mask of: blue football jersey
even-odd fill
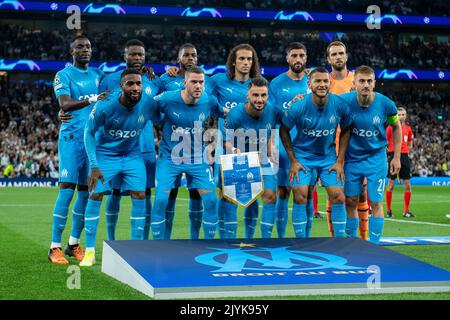
[[[157,102],[159,111],[164,117],[162,128],[162,138],[159,149],[159,157],[167,159],[172,159],[172,151],[178,160],[184,163],[202,163],[203,159],[203,152],[205,148],[205,144],[203,140],[203,133],[206,122],[210,116],[214,117],[218,117],[223,114],[219,109],[216,98],[204,92],[197,103],[192,105],[187,105],[183,100],[181,96],[181,89],[174,91],[166,91],[154,98]]]
[[[272,131],[281,120],[281,112],[275,108],[269,103],[267,103],[261,116],[257,118],[251,117],[245,108],[245,103],[240,103],[230,111],[224,121],[225,136],[227,141],[233,143],[234,147],[241,148],[240,152],[259,151],[263,143],[267,144],[271,137]],[[238,141],[234,137],[241,136],[236,130],[241,130],[245,137],[245,141]],[[245,142],[245,146],[243,149],[240,145]],[[251,134],[244,134],[249,132],[249,130],[253,130]],[[233,138],[233,142],[229,140]],[[235,130],[234,135],[232,130]]]
[[[394,102],[387,97],[379,93],[375,93],[375,97],[372,103],[369,107],[361,107],[357,100],[357,92],[348,92],[339,96],[346,100],[350,107],[351,113],[351,135],[346,155],[346,161],[360,161],[366,159],[372,155],[381,151],[384,152],[387,145],[386,132],[387,122],[389,117],[397,115],[397,109]]]
[[[106,99],[97,102],[92,111],[86,124],[85,133],[85,145],[91,167],[96,165],[96,154],[101,154],[113,156],[121,156],[135,152],[140,153],[139,139],[148,121],[159,121],[159,115],[155,101],[143,95],[141,99],[133,108],[129,109],[119,102],[120,92],[115,91]]]
[[[161,86],[162,90],[160,91],[171,91],[183,89],[185,88],[183,81],[185,77],[179,75],[175,77],[172,77],[166,73],[161,76]],[[209,94],[211,94],[212,89],[211,78],[209,78],[205,73],[205,85],[204,90]]]
[[[291,142],[297,159],[307,160],[312,162],[316,160],[319,162],[324,159],[336,159],[335,144],[337,126],[339,125],[343,128],[349,127],[350,115],[349,106],[343,98],[333,94],[328,94],[328,101],[324,106],[318,107],[313,103],[312,94],[308,94],[302,101],[298,101],[292,104],[286,114],[283,116],[282,123],[290,129],[296,125],[297,131],[296,138]]]
[[[289,77],[286,72],[281,74],[272,80],[269,87],[269,100],[271,104],[285,113],[286,113],[289,108],[289,103],[296,95],[301,94],[306,94],[310,92],[308,85],[308,76],[305,74],[301,80],[294,80]]]
[[[104,75],[102,71],[96,68],[89,67],[85,70],[83,70],[71,65],[56,73],[53,83],[54,92],[57,98],[63,95],[69,95],[74,100],[85,100],[97,94],[100,81]],[[61,123],[60,132],[60,137],[64,134],[70,134],[72,138],[83,142],[83,131],[92,108],[92,104],[81,109],[67,112],[72,115],[72,119],[69,122]]]
[[[149,157],[154,158],[155,154],[155,146],[154,137],[153,124],[150,120],[146,125],[140,139],[140,144],[141,152],[148,154]],[[151,80],[144,74],[142,77],[143,83],[142,90],[142,94],[151,99],[162,91],[162,82],[158,76]],[[98,92],[101,93],[108,90],[111,91],[115,91],[120,90],[120,78],[123,70],[121,70],[116,72],[106,75],[100,83]]]

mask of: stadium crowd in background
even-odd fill
[[[223,64],[230,49],[240,43],[251,43],[260,55],[260,62],[264,65],[284,65],[285,61],[284,49],[289,42],[296,41],[307,43],[308,49],[308,64],[314,66],[327,65],[326,57],[322,54],[331,40],[337,40],[338,35],[332,32],[328,33],[322,33],[315,31],[294,32],[286,30],[271,33],[262,32],[250,34],[215,31],[205,28],[198,29],[177,27],[170,36],[150,30],[138,29],[132,34],[122,33],[112,30],[87,32],[93,44],[93,61],[115,61],[122,62],[122,51],[110,49],[120,43],[124,43],[131,37],[135,37],[144,42],[147,48],[146,63],[176,64],[177,44],[189,42],[201,47],[198,58],[203,64]],[[347,44],[349,55],[349,62],[355,66],[365,64],[378,68],[434,69],[438,70],[450,68],[450,49],[449,42],[439,42],[437,37],[425,37],[413,35],[404,35],[397,40],[393,34],[388,32],[374,34],[364,33],[347,33],[342,35],[341,39]],[[49,31],[38,29],[30,29],[23,26],[0,24],[0,41],[5,44],[0,50],[0,57],[7,59],[14,59],[18,57],[24,59],[47,60],[70,60],[65,43],[73,36],[68,31],[62,32],[57,30]]]
[[[30,82],[0,83],[0,158],[0,177],[58,177],[58,162],[57,137],[59,125],[57,114],[58,108],[51,85],[41,81],[36,83]],[[411,151],[413,176],[450,176],[450,98],[448,93],[440,90],[429,90],[413,88],[408,86],[399,91],[388,90],[381,88],[380,92],[387,95],[400,105],[404,105],[408,111],[407,121],[414,133],[414,146]],[[155,136],[155,140],[160,140],[161,130]]]

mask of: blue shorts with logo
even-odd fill
[[[359,195],[363,187],[364,178],[367,178],[367,188],[370,200],[373,202],[380,202],[383,200],[385,185],[385,179],[388,166],[387,156],[384,150],[381,151],[363,160],[358,161],[348,160],[345,161],[344,169],[345,179],[344,191],[346,196],[350,197],[354,197]]]
[[[80,185],[88,185],[87,181],[89,173],[89,166],[88,159],[83,141],[74,140],[74,134],[63,134],[65,133],[59,135],[58,146],[59,168],[59,182],[61,183],[65,182]]]
[[[113,155],[97,154],[97,160],[99,167],[103,174],[104,178],[104,184],[99,180],[95,189],[92,193],[109,193],[113,188],[113,180],[117,177],[121,183],[120,188],[122,192],[133,191],[145,191],[146,187],[146,170],[143,158],[139,152],[134,153],[121,156]]]
[[[289,183],[289,186],[293,187],[298,186],[314,186],[319,178],[321,180],[322,186],[327,187],[343,187],[343,182],[339,179],[337,182],[337,175],[336,171],[327,172],[333,165],[336,161],[336,158],[331,158],[317,159],[313,161],[307,159],[303,159],[297,155],[295,156],[301,165],[305,168],[307,172],[299,170],[299,181],[297,181],[295,176],[293,183]]]
[[[188,164],[182,163],[180,164],[174,163],[171,159],[159,158],[156,164],[156,188],[165,191],[170,190],[174,188],[178,188],[180,184],[180,180],[183,173],[186,173],[187,185],[188,189],[201,189],[215,191],[215,183],[213,173],[210,166],[206,163],[198,164]]]

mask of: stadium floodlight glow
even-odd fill
[[[222,16],[220,12],[217,9],[213,8],[204,8],[196,10],[190,7],[187,7],[181,14],[181,16],[194,17],[198,17],[202,15],[203,14],[209,15],[214,18],[222,18]]]
[[[211,68],[211,66],[200,65],[200,66],[204,71],[206,75],[212,75],[221,72],[226,72],[226,65],[218,65],[214,67]]]
[[[110,63],[104,62],[98,68],[104,72],[109,73],[115,72],[121,69],[127,68],[126,67],[126,62],[118,63]]]
[[[275,16],[274,20],[286,20],[290,21],[295,20],[297,20],[293,18],[300,17],[304,17],[302,18],[306,21],[314,21],[314,19],[309,12],[303,11],[297,11],[293,13],[289,14],[285,14],[284,11],[279,11]]]

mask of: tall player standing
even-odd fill
[[[92,104],[105,98],[106,93],[97,94],[99,83],[103,74],[97,69],[88,66],[91,58],[92,50],[90,40],[85,36],[78,36],[70,43],[70,52],[73,58],[73,65],[67,67],[57,73],[53,84],[55,93],[61,110],[71,114],[72,120],[61,124],[58,141],[58,151],[60,164],[59,169],[59,192],[53,212],[52,235],[52,241],[49,252],[48,257],[51,262],[57,264],[68,264],[68,260],[64,256],[61,247],[62,234],[65,228],[70,204],[76,187],[78,191],[78,196],[73,208],[71,236],[64,252],[69,256],[74,256],[79,262],[83,259],[84,251],[79,244],[81,233],[84,227],[85,211],[88,199],[88,160],[83,141],[83,133],[86,122],[92,109]]]
[[[145,45],[140,41],[136,39],[132,39],[125,44],[124,53],[124,58],[127,68],[139,71],[142,75],[142,92],[148,98],[152,98],[161,92],[161,83],[160,78],[151,73],[145,65]],[[140,142],[141,152],[145,162],[147,180],[146,181],[146,219],[144,231],[144,241],[149,239],[151,209],[151,190],[154,186],[156,162],[155,145],[154,140],[153,123],[148,121],[140,138]],[[115,240],[115,233],[120,207],[121,192],[120,189],[122,182],[120,177],[116,177],[113,182],[113,190],[106,203],[106,220],[108,239]],[[108,74],[104,77],[99,86],[99,92],[108,91],[116,91],[120,90],[120,80],[123,70]]]
[[[223,116],[215,97],[207,94],[204,90],[205,78],[204,71],[198,67],[192,67],[185,72],[184,90],[167,91],[153,98],[157,101],[159,111],[164,115],[163,126],[163,136],[160,144],[159,157],[157,161],[155,202],[152,213],[151,222],[153,239],[162,240],[165,236],[166,208],[168,204],[170,192],[174,187],[177,180],[184,172],[189,182],[188,189],[197,189],[202,198],[204,209],[202,221],[205,239],[214,239],[218,222],[216,208],[216,200],[214,179],[210,165],[204,161],[205,151],[205,144],[203,138],[203,128],[209,118]]]
[[[247,95],[248,87],[252,79],[260,75],[260,69],[258,57],[254,48],[248,44],[240,44],[231,49],[226,61],[227,72],[214,75],[211,79],[213,87],[212,93],[217,97],[220,106],[229,109],[234,107],[239,103],[247,102]],[[220,238],[226,238],[225,220],[231,220],[226,217],[227,213],[232,213],[234,204],[224,199],[221,195],[221,187],[218,183],[220,172],[220,167],[216,159],[215,171],[216,181],[219,189],[220,199],[217,208],[219,219],[219,234]],[[245,238],[253,238],[258,218],[259,204],[257,200],[245,209],[244,217],[245,233]],[[219,134],[217,141],[216,158],[223,153],[222,146],[222,140],[220,136],[220,132],[223,132],[223,119],[219,119],[218,125],[219,129]],[[237,226],[230,221],[227,228],[235,229]]]
[[[190,43],[186,43],[181,45],[178,51],[177,61],[180,67],[172,67],[168,69],[166,73],[161,76],[162,88],[165,91],[170,91],[184,89],[185,87],[184,82],[186,70],[197,65],[198,61],[198,57],[196,47]],[[191,239],[198,239],[199,237],[203,212],[203,204],[200,195],[196,189],[191,189],[189,192],[189,208],[190,230],[190,235]],[[181,184],[181,177],[179,177],[175,184],[175,188],[171,190],[166,211],[166,216],[165,239],[170,239],[172,231],[176,202],[176,198],[178,194],[178,189]],[[211,87],[210,78],[205,75],[205,79],[204,90],[208,93],[210,93]]]
[[[380,93],[374,92],[375,82],[375,75],[372,68],[365,66],[360,66],[355,71],[355,77],[354,81],[356,92],[347,93],[340,96],[349,103],[352,115],[351,126],[351,135],[347,146],[341,145],[341,149],[346,149],[345,162],[345,188],[347,215],[347,223],[346,230],[348,236],[355,237],[358,227],[357,203],[363,186],[364,179],[367,179],[367,187],[372,205],[372,215],[369,222],[369,241],[378,244],[381,237],[384,225],[384,217],[382,201],[384,195],[385,177],[388,167],[388,162],[386,156],[386,125],[392,126],[394,141],[394,156],[390,162],[389,171],[391,175],[396,175],[400,168],[400,154],[402,130],[398,120],[397,109],[393,101]]]
[[[404,202],[403,217],[413,218],[416,216],[409,211],[409,207],[411,196],[411,185],[410,181],[411,175],[411,162],[409,158],[409,153],[413,146],[414,135],[410,126],[406,124],[407,112],[405,108],[399,106],[398,111],[398,117],[402,130],[401,158],[401,168],[397,177],[388,173],[388,184],[386,193],[387,213],[387,218],[393,218],[394,216],[391,209],[392,197],[392,192],[395,186],[395,179],[398,178],[403,180],[404,186]],[[388,142],[388,159],[391,160],[394,154],[394,143],[392,127],[388,126],[386,130],[386,134]]]
[[[289,66],[289,70],[274,78],[271,82],[269,88],[269,98],[270,104],[280,110],[281,112],[286,113],[289,108],[291,100],[298,94],[305,95],[308,91],[308,77],[305,71],[305,66],[307,62],[307,49],[302,43],[294,42],[288,45],[286,49],[286,60]],[[291,191],[288,175],[290,164],[286,151],[282,143],[279,143],[279,164],[277,181],[278,187],[277,193],[278,193],[276,209],[277,215],[276,221],[278,237],[284,239],[288,217],[288,204]],[[308,201],[307,210],[308,208],[308,219],[307,234],[309,234],[312,218],[311,209],[312,202]],[[291,130],[291,136],[293,140],[298,132],[294,126]]]
[[[329,44],[327,48],[327,60],[332,69],[330,76],[331,85],[330,86],[330,92],[339,95],[354,90],[354,73],[348,70],[347,65],[348,56],[345,44],[340,41],[334,41]],[[358,207],[359,225],[359,233],[361,238],[367,240],[368,236],[368,225],[369,207],[367,199],[367,189],[364,185],[359,197]],[[331,221],[331,204],[329,200],[327,200],[327,215],[328,225],[331,235],[334,235],[333,225]],[[314,196],[315,203],[315,212],[317,212],[317,192]],[[338,139],[336,142],[336,151],[338,154],[339,144]],[[339,130],[336,136],[339,137]]]

